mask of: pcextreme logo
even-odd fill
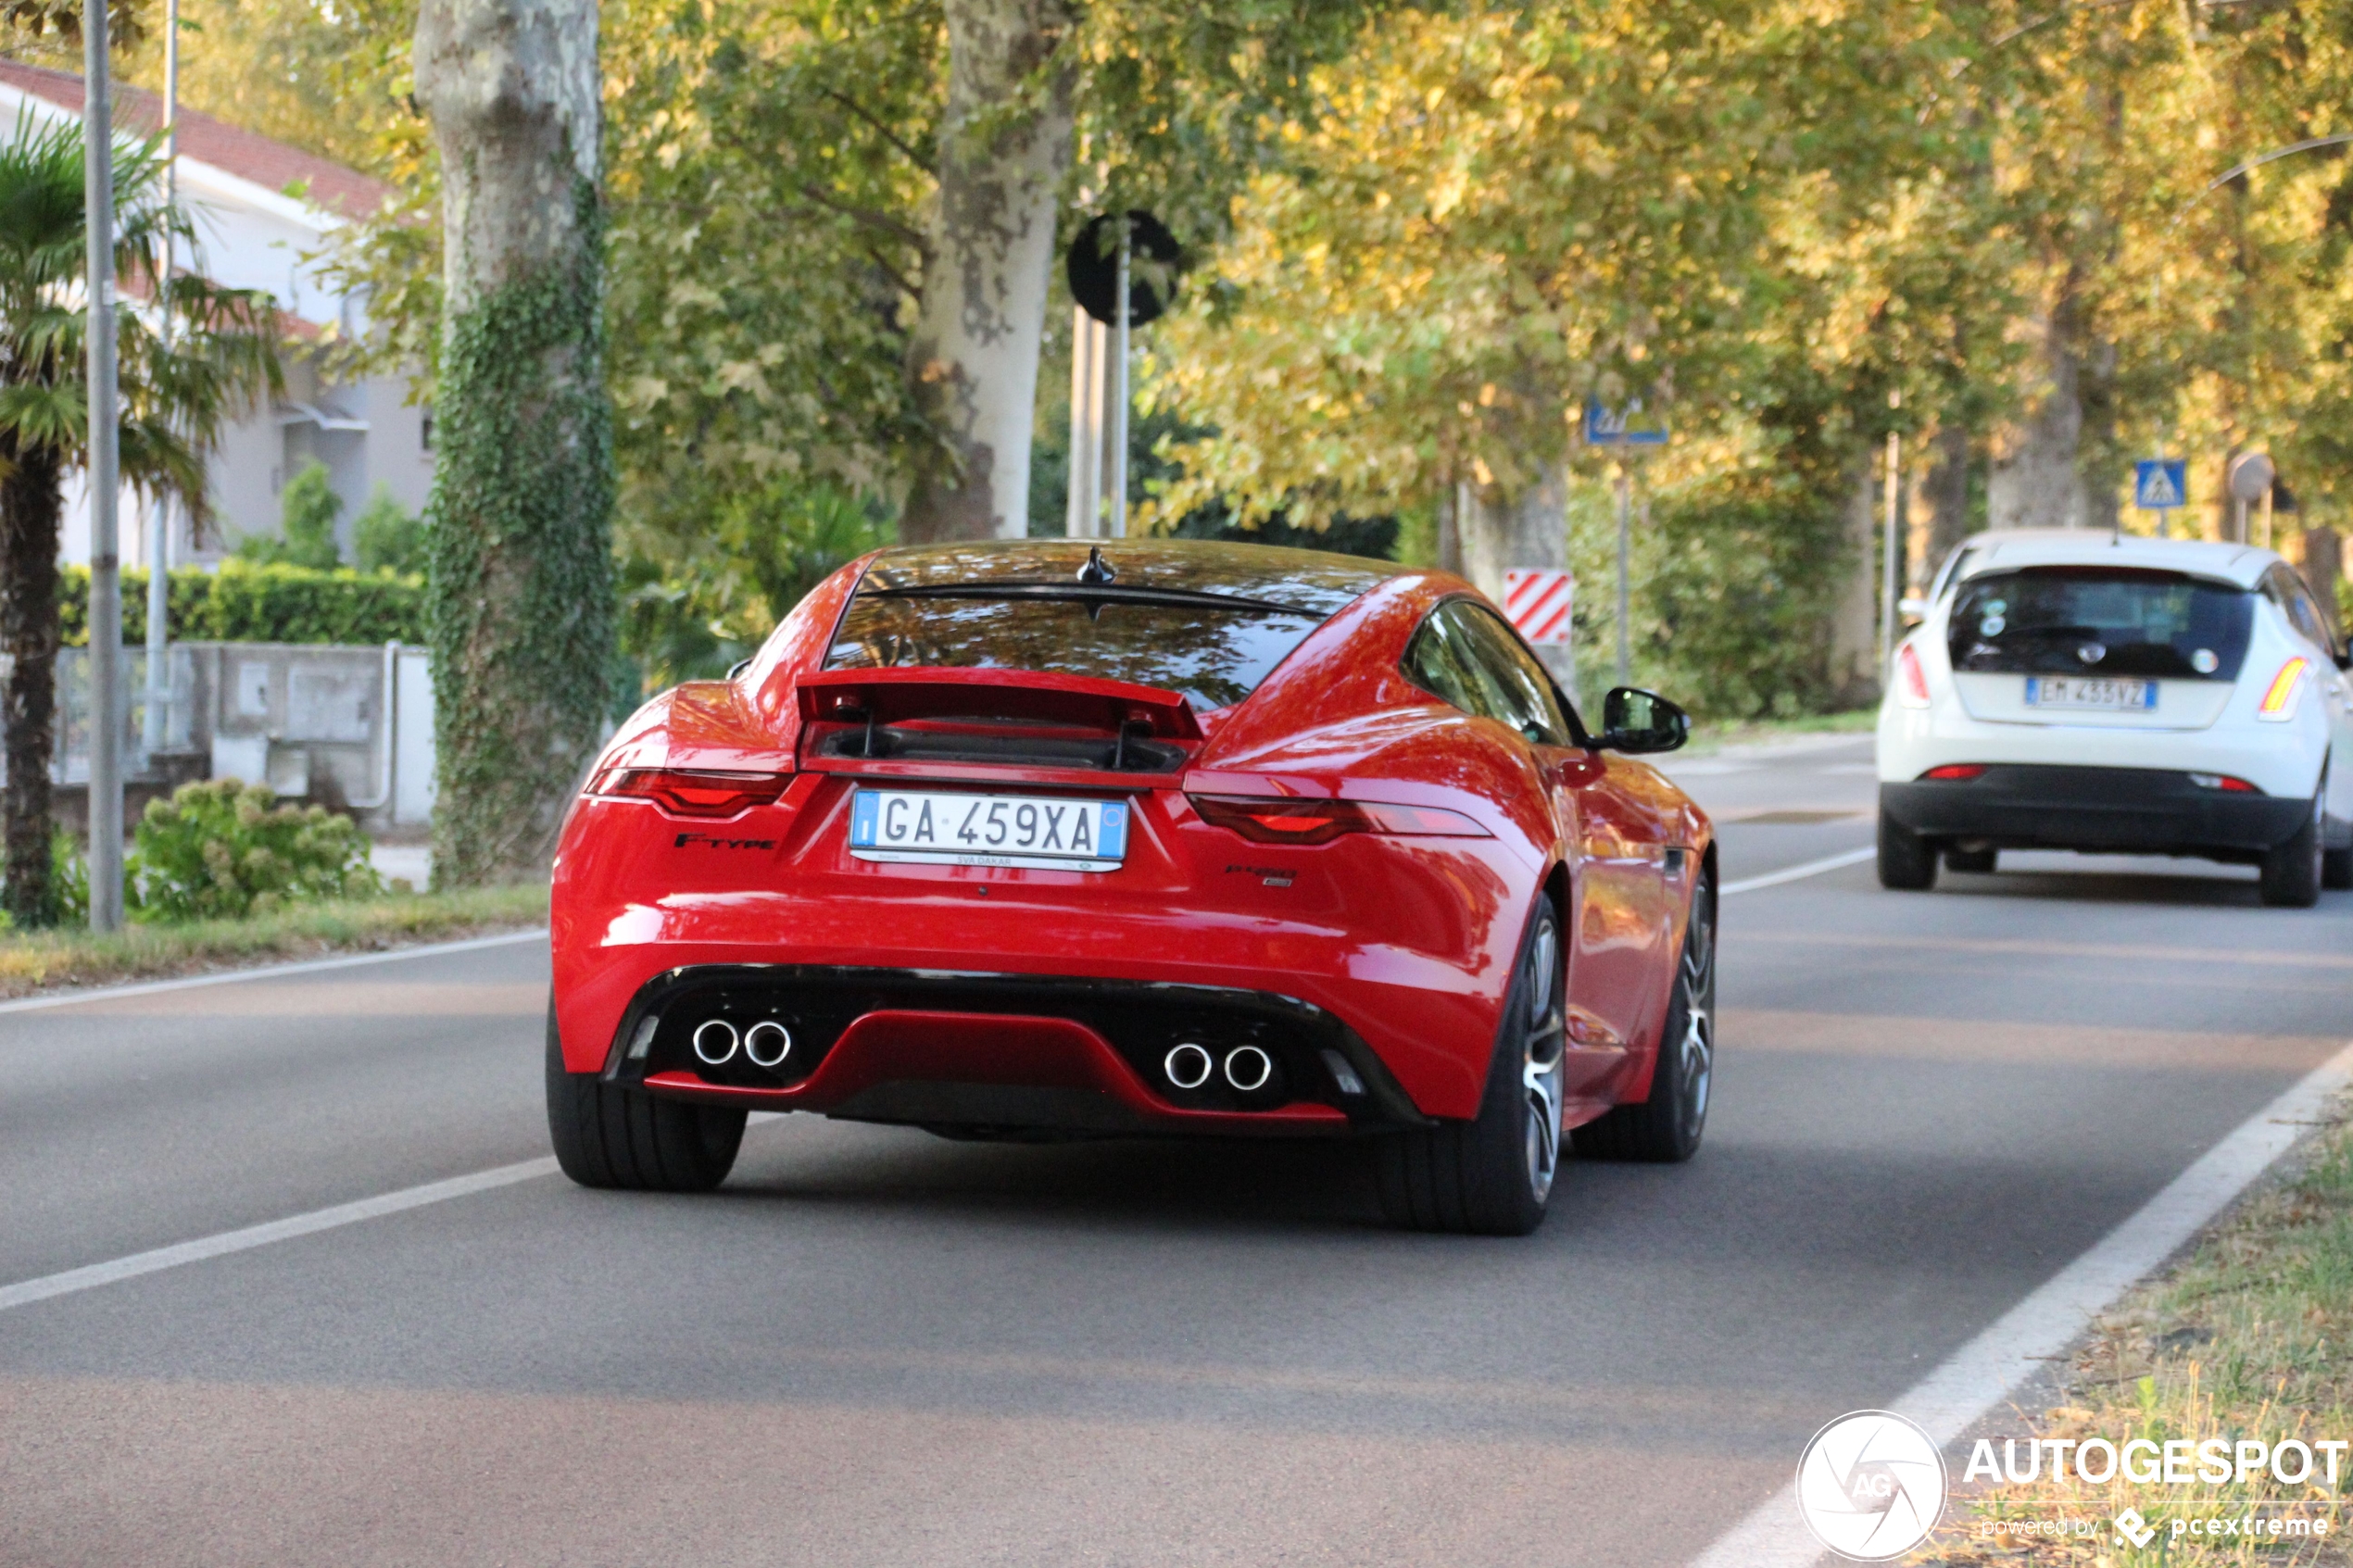
[[[1796,1491],[1801,1514],[1815,1537],[1832,1551],[1856,1562],[1881,1562],[1900,1556],[1927,1537],[1942,1515],[1948,1481],[1939,1447],[1917,1424],[1887,1411],[1860,1411],[1838,1418],[1821,1428],[1808,1443],[1799,1464]]]

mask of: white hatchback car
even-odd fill
[[[1965,542],[1939,570],[1924,621],[1899,645],[1878,722],[1879,878],[1888,888],[1929,888],[1939,869],[1989,872],[2003,847],[2194,856],[2259,866],[2265,903],[2310,907],[2324,886],[2353,887],[2353,721],[2344,671],[2353,665],[2296,571],[2272,551],[2237,545],[2158,540],[2076,529],[1983,533]]]

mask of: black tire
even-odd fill
[[[2341,849],[2323,849],[2322,864],[2322,884],[2324,889],[2337,891],[2353,889],[2353,846]]]
[[[1879,815],[1877,847],[1877,872],[1881,887],[1893,890],[1926,890],[1932,887],[1936,878],[1938,855],[1932,843],[1896,822],[1882,806]]]
[[[2269,907],[2310,908],[2318,903],[2323,879],[2322,814],[2325,792],[2317,794],[2301,826],[2290,838],[2266,854],[2260,865],[2259,883],[2261,901]]]
[[[1556,1179],[1560,1154],[1559,1124],[1565,1079],[1565,970],[1556,916],[1548,898],[1541,901],[1525,935],[1494,1047],[1482,1104],[1474,1119],[1384,1135],[1373,1152],[1381,1209],[1390,1224],[1421,1231],[1523,1236],[1541,1225]]]
[[[1717,989],[1715,900],[1709,879],[1705,872],[1694,895],[1672,999],[1661,1030],[1658,1062],[1647,1101],[1619,1106],[1572,1132],[1573,1148],[1580,1158],[1654,1162],[1679,1162],[1689,1160],[1700,1147],[1712,1089]]]
[[[1944,869],[1949,872],[1981,874],[1990,874],[1996,870],[1998,852],[1996,848],[1989,847],[1976,850],[1948,849],[1944,853],[1943,861]]]
[[[699,1106],[661,1098],[605,1082],[598,1073],[572,1073],[565,1067],[551,1004],[547,1030],[546,1086],[551,1140],[560,1166],[572,1180],[583,1186],[675,1192],[708,1191],[722,1183],[736,1160],[748,1116],[742,1109]]]

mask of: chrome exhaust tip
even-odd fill
[[[698,1025],[692,1035],[692,1046],[696,1057],[707,1065],[720,1066],[731,1060],[738,1047],[738,1035],[735,1025],[723,1019],[711,1019]]]
[[[1237,1091],[1247,1093],[1265,1087],[1271,1079],[1274,1065],[1268,1053],[1255,1046],[1243,1046],[1231,1050],[1225,1059],[1224,1071],[1227,1081]]]
[[[761,1021],[751,1024],[743,1036],[743,1047],[749,1060],[757,1067],[774,1070],[785,1061],[792,1047],[792,1037],[784,1024],[772,1021]]]
[[[1178,1089],[1191,1090],[1200,1088],[1208,1081],[1214,1068],[1214,1059],[1202,1046],[1191,1043],[1181,1043],[1170,1050],[1164,1060],[1164,1070],[1168,1081]]]

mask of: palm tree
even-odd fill
[[[78,125],[42,126],[25,116],[0,149],[0,650],[13,661],[0,694],[0,744],[5,746],[6,782],[0,802],[0,904],[19,925],[52,922],[50,793],[56,660],[60,640],[57,558],[66,475],[86,458],[84,143]],[[176,493],[200,520],[206,513],[203,454],[226,419],[282,387],[274,305],[264,293],[222,289],[192,273],[166,277],[173,241],[192,256],[195,235],[187,215],[164,201],[162,154],[154,143],[114,149],[118,274],[124,295],[146,302],[120,311],[120,462],[123,478],[151,494]],[[155,318],[168,310],[172,320],[170,345],[157,333]]]

